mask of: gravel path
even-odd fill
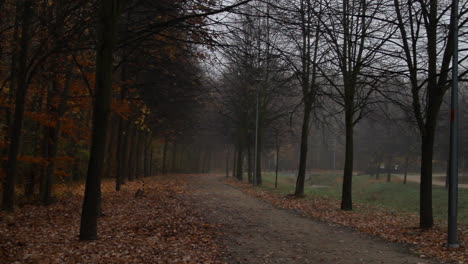
[[[191,177],[191,186],[196,204],[196,208],[200,210],[208,222],[219,225],[224,235],[220,238],[226,247],[226,262],[231,263],[250,263],[254,264],[271,263],[328,263],[339,264],[362,263],[437,263],[429,260],[418,258],[410,252],[406,246],[387,242],[361,234],[348,228],[331,225],[300,216],[292,212],[275,208],[269,204],[247,195],[241,191],[223,183],[222,178],[211,175]]]

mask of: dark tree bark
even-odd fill
[[[263,142],[263,127],[259,125],[258,145],[257,155],[257,159],[256,176],[256,185],[257,185],[261,186],[263,182],[262,179],[262,155],[261,155],[263,151],[262,152]]]
[[[346,132],[345,155],[345,164],[343,176],[342,196],[341,207],[342,210],[352,210],[352,184],[353,162],[354,139],[353,136],[353,121],[351,111],[347,111],[346,118]]]
[[[403,184],[406,184],[407,182],[407,175],[409,163],[409,156],[408,154],[405,160],[404,171],[404,179]]]
[[[296,184],[295,193],[295,197],[304,197],[304,187],[305,181],[306,167],[308,147],[309,127],[311,108],[311,104],[308,100],[304,102],[304,112],[301,135],[300,155],[298,173]]]
[[[96,74],[95,78],[96,82],[93,118],[92,141],[85,190],[81,220],[79,240],[93,240],[97,239],[97,221],[99,213],[100,191],[100,187],[105,155],[105,141],[111,108],[112,90],[112,60],[115,43],[118,18],[125,4],[126,0],[101,0],[98,13],[97,47],[96,48]]]
[[[9,211],[13,211],[15,198],[14,187],[17,176],[17,160],[22,137],[21,131],[23,123],[25,106],[25,102],[28,85],[27,81],[28,77],[28,56],[30,44],[30,34],[31,20],[33,15],[34,1],[30,0],[23,0],[18,2],[22,9],[22,25],[19,54],[18,79],[17,77],[16,96],[15,109],[13,121],[10,128],[10,142],[8,154],[8,159],[6,163],[6,176],[3,183],[3,189],[2,210]]]
[[[230,177],[229,176],[229,170],[230,172],[229,166],[229,162],[230,154],[228,146],[226,146],[226,178]]]
[[[242,181],[243,179],[243,161],[244,157],[243,152],[243,147],[244,149],[243,143],[241,139],[239,139],[237,148],[237,152],[236,169],[236,178],[237,180]]]
[[[236,175],[237,163],[237,157],[238,153],[237,148],[238,147],[234,146],[233,163],[232,172],[232,176],[233,178],[236,177],[237,173]]]
[[[253,175],[252,160],[253,157],[252,152],[252,147],[250,143],[250,140],[248,140],[249,144],[247,144],[247,163],[248,179],[248,183],[250,183],[251,185],[253,178],[252,180]]]
[[[388,159],[387,166],[387,182],[391,182],[392,165],[392,163],[393,157],[392,159],[391,155]]]
[[[280,145],[279,146],[278,132],[276,135],[276,153],[275,171],[275,188],[279,187],[278,186],[278,177],[279,163]]]

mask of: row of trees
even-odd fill
[[[1,152],[3,156],[1,175],[2,185],[2,210],[14,211],[17,193],[15,187],[18,182],[25,186],[24,196],[34,196],[38,193],[40,202],[48,206],[53,200],[53,186],[58,183],[86,178],[86,184],[81,221],[80,240],[97,239],[97,220],[101,213],[100,205],[101,195],[100,187],[102,176],[115,178],[117,192],[125,182],[143,176],[150,176],[154,171],[154,149],[159,146],[163,156],[159,166],[165,173],[169,160],[176,167],[176,141],[192,135],[197,116],[205,104],[206,89],[203,85],[204,74],[200,65],[206,51],[199,48],[199,44],[211,45],[213,40],[208,33],[206,15],[229,11],[242,3],[224,7],[212,1],[184,1],[100,0],[67,1],[63,0],[6,0],[0,2],[0,11],[4,14],[0,19],[1,34],[0,51],[0,102],[2,113],[0,120]],[[209,162],[209,154],[194,166],[206,172]],[[168,146],[172,144],[173,158],[167,158]]]
[[[236,159],[236,175],[241,180],[244,149],[249,150],[255,141],[261,150],[267,130],[288,130],[285,126],[268,122],[295,115],[298,105],[302,106],[300,153],[295,196],[303,196],[307,161],[311,120],[315,120],[316,126],[337,120],[345,135],[342,201],[341,206],[342,210],[352,210],[352,180],[355,148],[354,133],[356,125],[371,113],[380,112],[394,119],[405,120],[401,123],[408,131],[419,130],[421,176],[420,203],[420,227],[429,229],[433,225],[432,202],[432,175],[437,123],[446,92],[450,86],[450,78],[452,53],[453,17],[459,16],[459,40],[461,45],[466,42],[467,3],[462,3],[459,14],[453,14],[450,1],[441,2],[433,0],[423,1],[380,0],[376,1],[356,0],[331,1],[325,0],[266,1],[253,1],[249,7],[226,23],[226,30],[230,31],[223,59],[226,65],[220,79],[224,89],[219,93],[225,104],[221,114],[229,120],[226,133],[235,147]],[[257,126],[252,122],[256,106],[254,94],[259,97],[259,132],[254,140],[251,132]],[[467,72],[464,62],[467,55],[465,49],[461,49],[459,62],[461,69],[459,79],[463,80]],[[248,165],[253,160],[247,152]],[[261,157],[259,150],[256,159]]]

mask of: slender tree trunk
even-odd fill
[[[236,177],[237,173],[236,175],[237,163],[237,159],[238,151],[236,146],[234,146],[233,164],[232,172],[232,176],[233,178]]]
[[[19,61],[15,108],[14,118],[10,128],[10,142],[8,154],[8,159],[6,163],[6,177],[3,183],[3,189],[2,210],[9,211],[13,211],[15,196],[14,187],[17,176],[17,161],[22,137],[21,132],[23,124],[25,106],[25,102],[28,85],[27,81],[28,77],[27,61],[30,43],[30,27],[33,11],[34,1],[30,0],[19,1],[23,10],[22,22],[23,22],[20,44]]]
[[[302,127],[301,136],[300,155],[298,173],[296,184],[295,193],[295,197],[303,197],[304,195],[305,176],[306,172],[306,168],[308,148],[309,127],[311,108],[311,103],[308,101],[304,101],[304,113]]]
[[[226,156],[226,178],[230,177],[229,176],[229,170],[230,172],[229,166],[229,162],[230,154],[228,146],[226,146],[226,151],[227,149]]]
[[[421,172],[420,195],[420,228],[431,228],[433,225],[432,197],[432,163],[433,157],[434,135],[434,130],[427,132],[427,136],[423,137],[422,141],[421,164]]]
[[[342,194],[341,209],[344,210],[352,210],[352,184],[353,162],[353,127],[352,114],[347,112],[346,123],[346,135],[345,158],[345,164],[343,178]]]
[[[382,160],[383,159],[379,156],[376,168],[376,180],[379,180],[380,176],[380,168]]]
[[[403,184],[406,184],[407,182],[407,175],[409,163],[409,155],[407,155],[405,160],[404,175],[404,179]]]
[[[242,181],[243,179],[243,155],[243,147],[244,149],[243,143],[239,139],[237,150],[236,172],[236,176],[237,180]]]
[[[279,165],[279,161],[280,147],[278,141],[278,134],[276,137],[276,154],[275,171],[275,188],[279,187],[278,186],[278,175]]]
[[[260,186],[261,186],[263,182],[262,179],[262,158],[263,136],[263,131],[262,126],[259,126],[258,144],[257,159],[256,176],[256,184]]]
[[[123,0],[101,0],[99,10],[99,18],[97,34],[98,38],[96,52],[96,74],[95,78],[96,82],[93,118],[92,140],[88,170],[86,181],[80,228],[80,240],[93,240],[97,239],[97,220],[100,213],[100,191],[101,179],[105,154],[105,141],[111,108],[112,90],[112,59],[115,42],[118,17],[125,3]]]
[[[389,157],[387,167],[387,182],[391,182],[391,178],[392,162],[393,158],[391,157]]]
[[[128,179],[129,179],[131,160],[131,151],[132,147],[131,142],[132,144],[131,131],[131,123],[130,121],[126,121],[124,134],[124,150],[122,164],[122,173],[121,184],[125,184]]]
[[[247,145],[247,163],[248,179],[248,183],[250,183],[251,185],[253,178],[252,180],[253,175],[252,160],[253,157],[252,152],[252,148],[251,143],[250,145],[250,140],[246,141],[249,142]]]

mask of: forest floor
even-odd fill
[[[261,198],[245,192],[242,185],[226,184],[222,178],[211,175],[193,177],[190,185],[193,190],[194,197],[197,201],[196,206],[212,224],[219,225],[224,233],[221,238],[226,248],[226,262],[231,263],[341,263],[436,263],[435,261],[425,258],[420,258],[410,251],[408,245],[387,242],[350,228],[328,222],[328,223],[307,217],[298,210],[284,210]]]
[[[218,235],[215,226],[209,224],[193,209],[186,181],[177,177],[150,177],[125,184],[120,192],[114,191],[114,182],[110,180],[104,181],[102,187],[103,198],[102,203],[104,216],[99,219],[98,232],[99,240],[83,242],[78,240],[81,208],[84,188],[83,184],[59,185],[54,188],[57,201],[52,205],[45,207],[26,201],[18,201],[19,207],[12,213],[0,212],[0,264],[43,264],[104,263],[109,264],[122,263],[224,263],[221,248],[216,239]]]
[[[40,264],[73,263],[225,263],[233,264],[242,263],[260,264],[267,263],[335,263],[339,264],[362,263],[438,263],[429,257],[442,256],[441,260],[453,260],[457,263],[465,263],[467,250],[463,248],[449,252],[442,245],[444,239],[440,227],[428,232],[422,232],[410,224],[415,221],[405,215],[401,216],[360,208],[352,212],[343,212],[337,209],[336,201],[301,199],[296,199],[233,181],[226,182],[224,178],[216,175],[166,175],[157,177],[145,178],[124,185],[122,191],[115,193],[112,180],[104,181],[102,186],[104,216],[100,218],[98,230],[99,240],[84,242],[78,240],[78,236],[83,189],[83,184],[56,186],[55,191],[57,201],[46,208],[23,199],[14,213],[0,212],[0,264],[36,263]],[[388,240],[406,243],[393,243]]]

